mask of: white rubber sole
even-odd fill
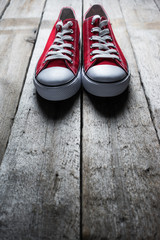
[[[81,86],[81,72],[80,69],[76,77],[69,82],[65,84],[57,86],[47,86],[42,84],[37,81],[36,77],[34,77],[34,84],[39,95],[45,99],[52,101],[58,101],[65,100],[71,97],[77,93]]]
[[[128,86],[130,79],[130,73],[128,74],[126,78],[121,80],[122,81],[107,83],[98,82],[94,81],[88,77],[85,73],[83,67],[82,69],[82,81],[83,85],[87,92],[88,92],[96,96],[103,97],[113,97],[119,95],[123,92],[125,91]]]

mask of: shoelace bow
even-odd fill
[[[99,36],[95,35],[93,35],[90,39],[98,42],[92,44],[90,47],[93,48],[99,48],[99,50],[97,49],[92,51],[90,55],[94,55],[93,56],[91,59],[91,61],[98,58],[107,58],[118,59],[120,62],[120,58],[116,55],[118,55],[118,53],[115,48],[116,48],[114,44],[112,43],[112,39],[109,35],[109,33],[110,33],[108,28],[102,29],[103,27],[108,25],[108,20],[105,20],[101,21],[101,17],[98,15],[94,15],[92,19],[92,24],[93,26],[95,22],[98,18],[99,22],[99,26],[97,27],[93,27],[91,31],[92,32],[99,33]],[[106,40],[108,40],[111,42],[106,42]],[[113,48],[110,48],[111,47]]]
[[[49,61],[47,60],[62,59],[67,60],[72,63],[73,63],[71,57],[68,56],[73,56],[73,53],[69,50],[64,48],[74,49],[73,46],[73,44],[68,43],[64,43],[64,40],[71,41],[75,40],[69,34],[73,33],[73,30],[69,28],[74,25],[73,24],[72,21],[68,21],[64,26],[62,21],[59,21],[56,25],[58,32],[56,35],[56,37],[53,43],[49,49],[49,51],[44,62]]]

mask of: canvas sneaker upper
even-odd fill
[[[128,73],[128,69],[126,60],[117,42],[112,29],[110,21],[106,13],[103,8],[99,5],[93,5],[88,11],[85,16],[83,24],[83,47],[84,65],[84,69],[85,73],[88,77],[94,81],[106,83],[104,82],[115,82],[124,79]]]
[[[54,26],[48,39],[47,43],[41,56],[38,62],[36,69],[36,77],[37,81],[44,85],[51,86],[58,86],[66,83],[70,81],[77,75],[79,66],[79,37],[80,33],[79,29],[78,22],[75,18],[74,11],[70,8],[63,8],[60,13],[58,18]]]

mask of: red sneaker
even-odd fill
[[[88,11],[85,16],[83,24],[83,49],[84,65],[82,71],[82,80],[84,88],[89,92],[94,95],[104,97],[109,97],[118,95],[122,93],[127,87],[129,83],[130,75],[127,64],[126,60],[115,38],[111,25],[110,21],[104,9],[99,5],[93,5]]]
[[[63,8],[52,30],[44,50],[39,60],[37,65],[36,70],[34,81],[35,86],[39,95],[48,100],[63,100],[68,98],[74,95],[79,89],[81,85],[81,79],[79,61],[79,41],[80,33],[79,29],[78,22],[75,18],[75,14],[71,8]]]

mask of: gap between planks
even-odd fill
[[[154,1],[156,5],[160,12],[160,1],[158,0],[154,0]]]
[[[6,0],[2,0],[0,1],[0,5],[2,5],[2,1],[3,1],[4,6],[0,6],[1,7],[3,8],[0,10],[0,20],[2,18],[6,10],[10,4],[10,1],[12,0],[7,0],[6,4],[5,1]]]
[[[81,114],[80,119],[80,240],[84,239],[83,238],[83,91],[81,91],[80,105],[81,109],[80,114]],[[83,33],[82,35],[83,27],[83,19],[84,5],[84,1],[86,0],[82,0],[82,4],[81,19],[81,27],[80,25],[81,33],[81,66],[83,65]]]

